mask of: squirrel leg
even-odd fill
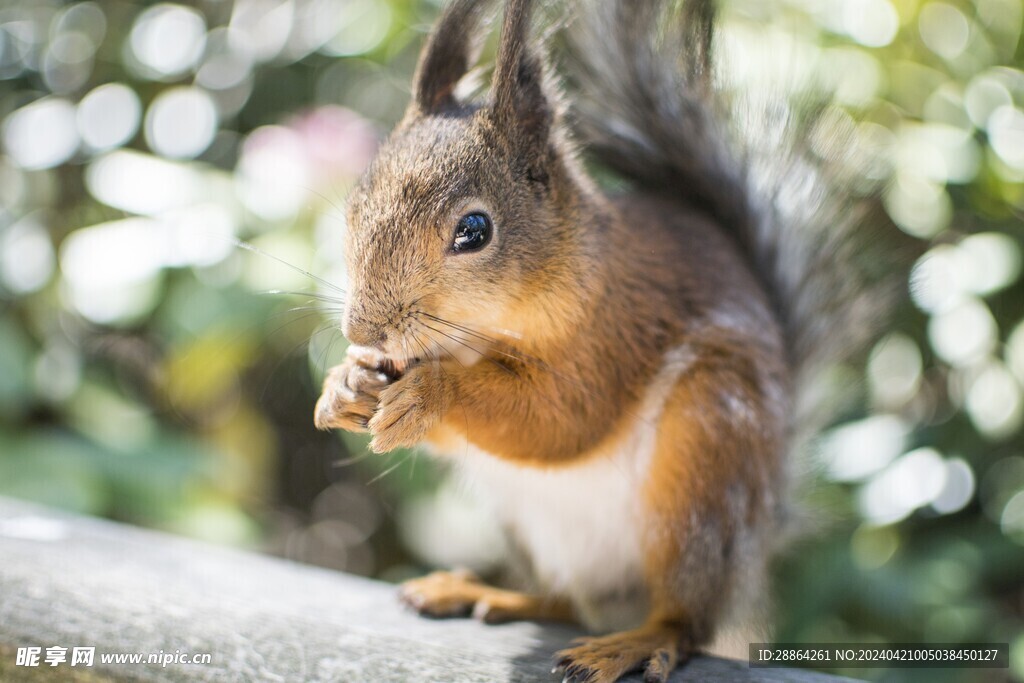
[[[763,426],[773,424],[761,391],[756,364],[740,355],[708,343],[674,387],[665,404],[647,480],[641,493],[645,511],[645,580],[653,610],[642,627],[609,635],[583,639],[579,644],[556,654],[557,668],[564,669],[567,680],[590,683],[612,683],[625,674],[642,668],[647,683],[666,681],[672,670],[710,640],[714,627],[734,589],[737,567],[748,569],[763,562],[756,549],[743,545],[743,535],[768,516],[768,507],[756,492],[772,489],[774,464],[769,455],[777,450],[770,430]],[[726,409],[711,412],[702,407],[725,405]]]
[[[574,640],[575,646],[556,652],[556,669],[564,669],[565,681],[576,681],[580,683],[613,683],[626,674],[644,668],[644,683],[660,683],[666,681],[674,668],[688,656],[690,649],[686,643],[686,629],[679,624],[650,618],[647,623],[638,628],[603,636],[585,637]]]
[[[471,616],[486,623],[499,623],[518,620],[539,620],[572,621],[574,617],[568,602],[489,586],[468,570],[434,572],[424,577],[403,582],[400,592],[400,599],[421,614],[438,618]]]

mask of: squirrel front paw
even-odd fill
[[[462,569],[451,571],[437,571],[422,577],[403,582],[400,591],[401,601],[422,615],[437,618],[471,616],[486,623],[493,624],[517,620],[539,620],[572,621],[574,617],[570,603],[558,598],[538,596],[489,586],[468,570]]]
[[[380,391],[376,411],[368,423],[369,430],[374,436],[370,444],[371,450],[381,454],[401,447],[411,447],[422,441],[426,434],[439,422],[448,402],[448,392],[443,371],[435,364],[424,363],[410,368],[398,379]]]
[[[344,429],[349,431],[364,432],[368,431],[368,424],[377,408],[381,391],[392,381],[385,373],[364,364],[357,358],[350,356],[346,361],[330,370],[324,382],[322,393],[317,402],[314,413],[315,426],[319,429]]]

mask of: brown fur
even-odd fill
[[[743,251],[702,205],[637,192],[614,198],[602,195],[584,172],[566,132],[561,103],[528,39],[530,1],[508,0],[490,102],[460,103],[452,93],[471,63],[482,3],[454,0],[423,50],[409,110],[350,199],[347,255],[351,284],[343,331],[365,350],[329,375],[317,413],[317,426],[369,430],[377,452],[429,441],[443,450],[465,442],[525,468],[556,468],[597,458],[638,424],[640,404],[669,350],[687,347],[694,357],[671,389],[659,419],[644,426],[657,430],[656,448],[640,495],[649,527],[642,530],[649,617],[641,628],[591,640],[559,654],[568,675],[609,681],[644,665],[650,680],[664,680],[676,663],[711,639],[740,577],[763,566],[779,503],[789,404],[789,369],[780,321]],[[486,588],[474,578],[440,573],[406,585],[404,598],[426,614],[467,613],[490,600],[504,603],[507,617],[564,617],[545,599]],[[476,253],[449,254],[454,227],[463,214],[482,209],[492,217],[496,232],[488,247]],[[372,370],[385,358],[409,367],[393,382]]]

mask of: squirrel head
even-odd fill
[[[342,331],[353,344],[375,347],[390,358],[405,361],[442,348],[462,358],[489,345],[482,337],[500,337],[497,329],[550,336],[570,324],[576,302],[570,290],[579,288],[581,244],[575,213],[588,186],[561,131],[557,101],[548,85],[543,62],[528,46],[530,0],[511,0],[506,8],[489,101],[480,104],[456,100],[455,87],[475,60],[474,39],[481,30],[481,0],[455,0],[446,9],[423,49],[414,81],[413,99],[402,121],[383,146],[349,199],[346,244],[349,290]]]

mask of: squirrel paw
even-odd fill
[[[323,385],[322,393],[317,402],[314,413],[315,427],[324,430],[338,428],[350,431],[364,432],[368,430],[368,424],[377,409],[380,393],[391,381],[387,375],[350,357],[343,363],[331,369]]]
[[[405,374],[380,391],[378,405],[367,426],[374,437],[370,444],[371,451],[383,453],[401,447],[411,447],[422,441],[426,434],[439,420],[446,404],[446,396],[443,381],[444,377],[439,368],[431,364],[420,364],[408,369]]]
[[[555,653],[556,665],[553,671],[564,670],[564,682],[585,683],[613,683],[628,673],[644,668],[644,683],[664,683],[678,663],[687,657],[688,651],[682,646],[678,627],[659,624],[649,624],[636,629],[604,636],[579,638],[574,641],[578,645]]]
[[[439,571],[420,578],[404,582],[400,590],[400,600],[422,615],[438,618],[471,616],[476,619],[491,624],[517,620],[540,619],[572,620],[572,614],[568,605],[556,600],[548,600],[535,596],[488,586],[472,573],[466,570]]]

